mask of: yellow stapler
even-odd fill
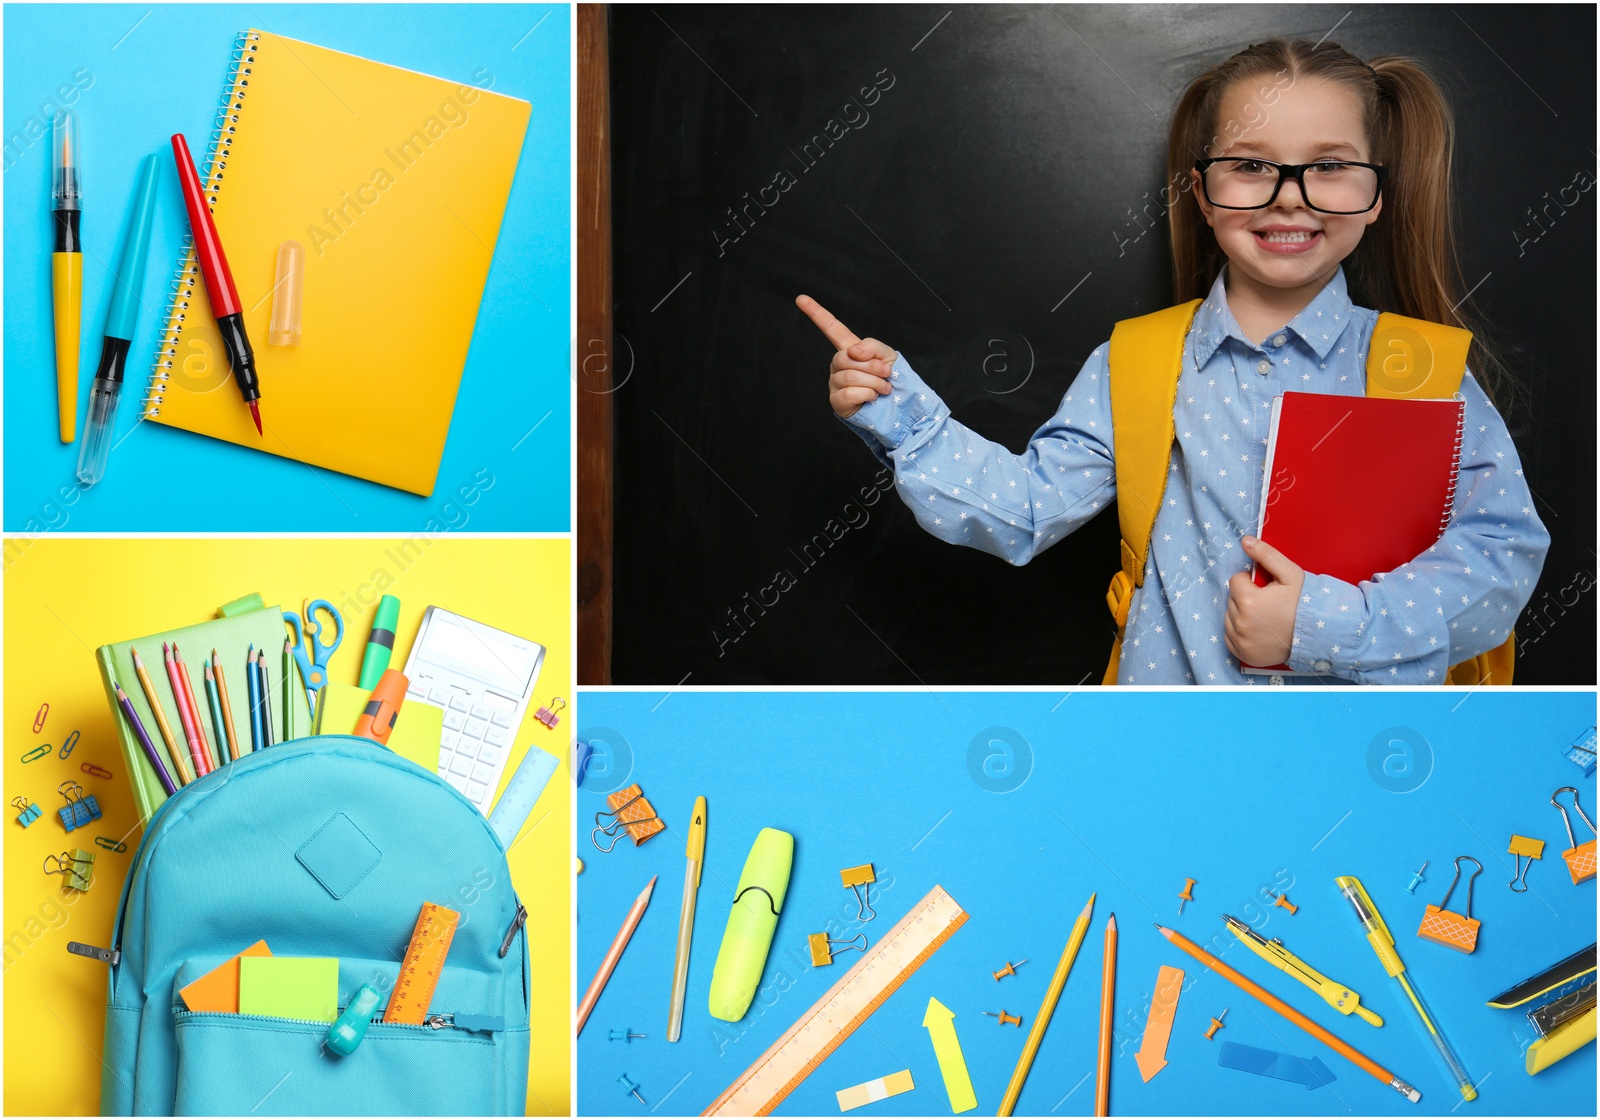
[[[1526,1049],[1526,1070],[1531,1075],[1541,1071],[1596,1039],[1596,944],[1591,945],[1489,1000],[1491,1007],[1514,1008],[1539,999],[1539,1004],[1527,1013],[1528,1020],[1540,1037]]]

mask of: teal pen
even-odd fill
[[[204,663],[204,684],[215,735],[219,765],[232,761],[220,698],[217,688],[211,662],[207,659]]]
[[[1473,1101],[1478,1095],[1468,1075],[1443,1033],[1436,1018],[1413,983],[1407,978],[1405,966],[1396,951],[1393,937],[1370,897],[1358,879],[1349,875],[1335,878],[1336,885],[1352,906],[1385,970],[1396,981],[1405,1002],[1413,1009],[1425,1037],[1430,1041],[1464,1101]]]
[[[114,277],[100,362],[91,389],[77,476],[83,487],[92,486],[103,477],[111,449],[126,360],[131,347],[149,251],[160,165],[156,155],[151,153],[140,165],[138,183],[125,240]]]

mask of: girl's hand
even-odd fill
[[[876,339],[860,339],[810,296],[797,296],[796,303],[837,349],[830,365],[829,403],[841,420],[850,417],[864,404],[890,392],[889,376],[897,355],[894,350]]]
[[[1291,649],[1298,602],[1304,580],[1303,570],[1274,548],[1252,536],[1244,536],[1241,541],[1246,554],[1273,578],[1265,587],[1257,587],[1248,571],[1236,573],[1229,581],[1229,601],[1225,616],[1225,636],[1227,648],[1245,664],[1266,667],[1287,662]]]

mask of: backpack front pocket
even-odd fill
[[[355,1052],[342,1058],[324,1046],[328,1023],[216,1012],[176,1012],[177,1063],[175,1115],[495,1115],[507,1112],[506,1063],[499,1052],[509,1032],[485,1033],[442,1027],[373,1023]]]

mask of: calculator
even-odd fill
[[[444,724],[437,772],[465,795],[487,817],[514,739],[529,703],[546,651],[544,646],[438,607],[427,607],[404,669],[409,682],[407,701],[427,702],[444,710]]]

